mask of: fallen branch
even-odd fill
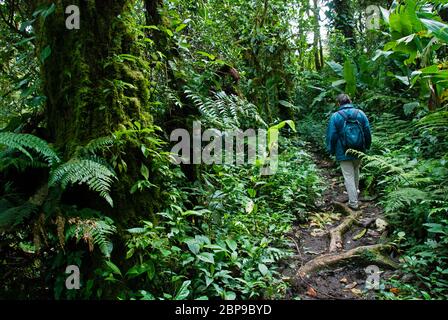
[[[344,204],[338,202],[334,202],[334,205],[343,210],[348,216],[341,224],[334,228],[330,230],[329,235],[330,235],[330,239],[329,252],[332,253],[337,251],[343,249],[343,236],[358,219],[361,215],[361,211],[354,211]]]
[[[358,258],[364,258],[374,263],[394,269],[398,269],[398,264],[381,252],[393,249],[391,245],[383,244],[377,244],[375,245],[363,246],[352,249],[348,251],[337,254],[328,254],[320,256],[308,262],[299,269],[297,273],[297,277],[301,278],[310,273],[350,260]]]

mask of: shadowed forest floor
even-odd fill
[[[338,264],[326,267],[306,275],[295,277],[299,269],[308,262],[329,253],[330,238],[329,231],[340,225],[346,217],[346,213],[342,212],[335,207],[334,202],[344,203],[348,201],[342,176],[336,163],[322,155],[322,151],[314,148],[309,149],[325,183],[328,187],[324,191],[322,199],[316,203],[317,211],[309,214],[309,220],[306,224],[295,224],[290,236],[292,241],[291,246],[296,253],[288,262],[288,266],[283,271],[284,277],[292,279],[292,287],[287,294],[287,299],[375,299],[375,290],[365,290],[367,275],[365,268],[376,263],[354,259]],[[376,197],[366,197],[360,196],[360,209],[361,215],[342,237],[342,248],[336,254],[355,248],[383,243],[387,242],[387,226],[383,225],[383,211],[381,207],[376,201]],[[380,266],[381,280],[389,278],[395,271]]]

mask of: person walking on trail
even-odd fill
[[[327,130],[327,136],[326,140],[327,150],[331,155],[335,155],[340,164],[344,179],[346,189],[349,197],[348,206],[354,210],[358,210],[359,206],[358,202],[359,186],[360,159],[353,155],[346,154],[347,149],[352,149],[364,152],[371,148],[371,133],[369,121],[364,112],[354,107],[349,96],[345,94],[341,94],[336,98],[340,109],[331,116]]]

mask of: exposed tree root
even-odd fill
[[[377,244],[375,245],[363,246],[352,249],[348,251],[337,254],[328,254],[320,256],[308,262],[299,269],[296,276],[300,278],[304,277],[306,275],[319,270],[330,267],[334,265],[354,259],[359,259],[363,258],[374,263],[394,269],[398,268],[398,264],[387,256],[383,254],[383,252],[391,249],[392,245],[382,244]]]
[[[334,228],[330,230],[329,235],[330,235],[330,239],[329,252],[332,253],[343,249],[342,242],[343,244],[343,236],[358,219],[361,215],[361,211],[354,211],[344,204],[338,202],[334,202],[334,205],[343,210],[348,216],[341,224]]]

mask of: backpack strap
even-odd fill
[[[359,110],[357,109],[356,108],[354,112],[351,117],[347,116],[347,114],[342,110],[338,111],[338,115],[339,114],[343,117],[345,121],[349,119],[349,118],[355,120],[356,120],[357,116],[358,116]]]
[[[344,119],[345,120],[349,119],[348,118],[348,117],[345,113],[345,111],[344,113],[341,109],[339,112],[338,110],[338,114],[340,114]]]

